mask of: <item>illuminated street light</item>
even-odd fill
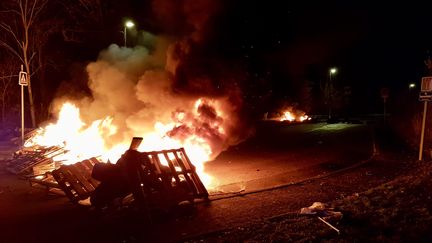
[[[414,83],[410,83],[409,86],[410,89],[412,89],[416,87],[416,84]]]
[[[124,29],[124,45],[126,48],[127,44],[127,28],[131,28],[135,26],[135,24],[131,21],[129,20],[125,22]]]
[[[333,90],[333,84],[332,75],[335,75],[337,72],[337,68],[333,68],[335,67],[331,68],[330,67],[329,74],[329,80],[327,89],[328,95],[327,93],[328,99],[328,118],[330,121],[331,117],[332,108]]]

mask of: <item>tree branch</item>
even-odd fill
[[[6,76],[0,76],[0,79],[8,79],[13,77],[17,77],[20,75],[8,75]]]
[[[23,48],[23,46],[19,39],[16,35],[15,33],[10,26],[11,25],[8,25],[4,23],[0,23],[0,27],[7,31],[10,35],[11,34],[14,39],[17,43],[20,48]]]
[[[2,41],[0,41],[0,45],[5,47],[5,48],[11,52],[20,59],[21,62],[25,62],[24,61],[20,54],[13,48],[8,44],[6,42]]]
[[[30,58],[29,59],[29,63],[32,63],[32,59],[36,56],[36,52],[33,52]]]
[[[26,19],[27,4],[27,0],[25,0],[25,6],[23,6],[22,0],[19,0],[18,3],[20,10],[21,13],[20,14],[22,22],[24,25],[27,22]]]
[[[40,0],[41,2],[37,8],[36,7],[36,11],[34,15],[33,17],[32,15],[32,19],[33,19],[37,18],[40,13],[44,8],[48,1],[46,0]],[[37,2],[36,0],[35,2]],[[32,11],[33,13],[33,10]]]
[[[30,73],[30,77],[33,77],[36,73],[37,75],[37,71],[38,73],[41,68],[41,66],[37,66],[39,67],[33,68],[35,70],[31,70],[33,71]]]
[[[9,9],[11,10],[0,10],[0,13],[14,13],[18,15],[20,15],[20,12],[14,9]]]
[[[28,26],[31,26],[33,22],[34,18],[33,19],[35,8],[36,5],[38,0],[33,0],[33,4],[30,11],[30,15],[28,21]]]

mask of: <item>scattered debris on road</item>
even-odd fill
[[[340,234],[340,230],[328,222],[336,222],[342,219],[343,215],[341,212],[334,211],[334,208],[327,208],[327,205],[321,202],[314,202],[311,206],[307,207],[301,208],[300,213],[300,215],[317,216],[318,219],[334,230],[339,234]]]

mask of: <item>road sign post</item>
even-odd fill
[[[27,77],[27,73],[23,71],[23,65],[21,65],[21,71],[20,71],[18,76],[19,78],[19,82],[18,82],[21,87],[21,135],[22,145],[24,145],[24,132],[25,128],[24,119],[24,97],[24,86],[27,86],[28,84]]]
[[[423,119],[422,120],[422,127],[420,139],[419,157],[420,162],[422,159],[423,152],[424,136],[425,125],[426,121],[426,117],[427,107],[428,101],[424,101]]]
[[[423,116],[422,121],[422,126],[420,138],[419,153],[419,161],[421,161],[423,156],[424,135],[427,112],[427,106],[429,101],[432,100],[432,77],[423,77],[422,79],[420,97],[419,95],[420,101],[424,102]]]

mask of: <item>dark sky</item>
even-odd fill
[[[244,58],[264,69],[270,69],[295,82],[305,78],[317,78],[321,75],[326,75],[329,67],[336,66],[340,68],[340,78],[351,80],[350,82],[361,82],[381,84],[393,86],[400,82],[417,81],[423,74],[424,68],[423,61],[432,45],[432,36],[429,4],[425,1],[372,1],[368,0],[358,1],[324,1],[312,0],[294,1],[222,0],[218,10],[211,14],[211,20],[207,25],[208,30],[207,47],[229,58]],[[151,8],[151,1],[131,1],[128,8],[122,9],[122,13],[116,12],[120,16],[131,16],[139,22],[140,28],[164,34],[165,30],[157,23],[166,20],[154,18]],[[173,17],[173,21],[167,23],[172,25],[178,21]]]
[[[368,97],[375,102],[380,102],[379,92],[382,87],[390,87],[392,95],[407,89],[409,82],[420,82],[420,78],[426,74],[423,62],[427,57],[428,51],[432,46],[432,36],[429,6],[426,2],[404,1],[382,3],[378,1],[308,1],[236,1],[227,5],[224,14],[219,16],[217,29],[221,47],[233,47],[229,51],[237,51],[250,60],[256,72],[271,72],[273,85],[276,91],[284,93],[286,89],[294,89],[307,79],[316,82],[328,79],[328,69],[333,66],[339,67],[337,77],[339,84],[352,86],[357,96]]]
[[[300,90],[307,79],[316,86],[328,79],[328,71],[331,66],[339,69],[334,81],[341,87],[349,85],[353,88],[353,95],[359,98],[358,103],[366,102],[375,103],[381,102],[379,92],[382,87],[390,87],[392,95],[407,89],[409,82],[420,82],[420,78],[425,75],[424,61],[432,47],[432,28],[430,7],[426,2],[404,1],[349,1],[329,1],[307,0],[297,1],[263,0],[222,0],[218,1],[204,0],[181,0],[177,1],[163,0],[144,1],[128,0],[123,2],[111,1],[107,13],[105,34],[87,32],[97,40],[89,40],[64,49],[60,44],[56,51],[69,51],[90,61],[95,59],[98,52],[111,43],[123,43],[121,31],[124,17],[128,16],[135,20],[139,29],[149,31],[158,35],[167,35],[180,39],[193,33],[190,22],[197,21],[204,16],[209,16],[208,21],[200,31],[203,37],[197,56],[199,60],[191,63],[198,66],[202,59],[216,59],[207,63],[225,63],[230,66],[234,60],[246,65],[251,83],[266,94],[270,89],[276,97],[290,97],[294,100],[301,97]],[[212,69],[202,66],[204,71],[219,71],[219,64]],[[184,12],[184,5],[198,5]],[[155,2],[159,3],[157,14],[154,6]]]
[[[427,4],[397,3],[385,4],[369,1],[348,1],[358,3],[346,3],[346,1],[296,1],[301,3],[286,4],[285,1],[262,1],[254,4],[249,1],[240,1],[235,4],[220,31],[225,35],[226,41],[235,41],[239,45],[244,44],[245,52],[267,58],[260,60],[280,69],[285,69],[291,78],[295,79],[305,75],[305,69],[311,65],[323,70],[331,66],[339,66],[341,75],[354,81],[363,81],[390,84],[394,82],[412,81],[419,76],[423,70],[423,61],[432,42],[432,35]]]

